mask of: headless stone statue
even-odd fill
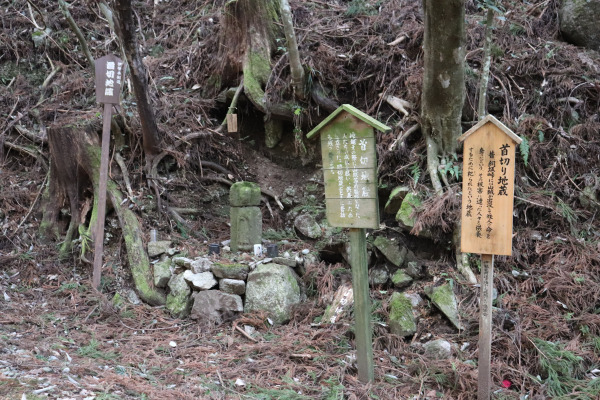
[[[231,186],[230,192],[231,244],[231,251],[252,251],[254,244],[261,244],[262,228],[262,214],[259,207],[261,195],[260,188],[257,184],[249,182],[237,182]]]

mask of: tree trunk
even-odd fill
[[[465,94],[464,67],[465,45],[465,9],[464,0],[447,0],[442,2],[431,0],[423,0],[425,29],[424,38],[424,72],[422,96],[421,126],[427,142],[428,168],[435,191],[441,194],[442,187],[439,177],[439,157],[454,154],[457,146],[457,138],[461,133],[461,117]]]
[[[115,0],[114,4],[116,30],[123,46],[125,55],[130,69],[132,82],[141,124],[143,140],[143,148],[145,153],[147,166],[151,165],[151,159],[160,152],[159,143],[159,133],[154,113],[149,101],[147,72],[139,54],[135,37],[136,25],[134,21],[131,0]]]
[[[54,236],[58,211],[67,197],[70,203],[71,217],[63,254],[70,248],[71,239],[78,227],[81,235],[91,232],[89,227],[94,225],[96,204],[92,212],[91,222],[85,225],[90,195],[94,193],[95,200],[99,179],[100,151],[98,125],[85,117],[79,116],[81,123],[68,126],[57,125],[49,129],[48,136],[52,166],[47,198],[44,207],[44,214],[42,228]],[[122,196],[114,181],[108,180],[108,197],[119,219],[124,238],[128,259],[136,289],[141,299],[152,305],[160,305],[165,303],[165,295],[153,286],[150,264],[140,234],[142,230],[135,214],[122,203]]]

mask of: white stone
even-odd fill
[[[206,272],[195,274],[191,270],[186,270],[183,274],[183,278],[188,282],[196,289],[203,290],[207,290],[212,288],[218,284],[214,276],[211,272]]]

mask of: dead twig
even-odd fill
[[[256,343],[260,342],[259,341],[251,336],[241,328],[240,327],[236,325],[234,328],[234,330],[239,332],[240,333],[245,337],[250,340]]]

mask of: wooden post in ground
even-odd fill
[[[481,282],[480,305],[479,334],[478,376],[478,400],[489,400],[491,391],[491,354],[492,332],[492,313],[493,291],[493,278],[494,256],[487,254],[481,254]]]
[[[104,105],[103,123],[101,153],[101,161],[99,178],[97,218],[94,237],[95,242],[94,247],[94,255],[93,276],[92,283],[94,288],[99,289],[101,278],[104,232],[106,204],[106,195],[108,175],[109,151],[112,110],[112,104],[106,103]]]
[[[354,299],[355,331],[356,352],[358,369],[358,376],[360,381],[364,383],[372,382],[374,378],[373,350],[372,343],[371,314],[370,312],[371,304],[369,293],[368,272],[366,237],[365,229],[361,228],[352,228],[348,231],[350,235],[352,280]]]
[[[358,368],[358,378],[363,383],[374,382],[374,368],[371,321],[371,303],[369,293],[368,268],[366,237],[366,228],[379,229],[379,209],[377,181],[376,129],[382,132],[389,132],[390,128],[350,105],[346,104],[338,108],[308,134],[308,139],[320,137],[324,177],[326,210],[327,220],[332,227],[344,227],[350,228],[349,232],[351,249],[350,260],[352,271],[353,297],[354,302],[356,355]]]
[[[94,258],[92,284],[94,288],[99,289],[101,280],[104,232],[106,205],[106,194],[108,177],[109,151],[111,125],[112,109],[112,104],[119,104],[120,98],[120,93],[123,77],[123,69],[124,65],[121,59],[113,55],[107,55],[95,61],[95,74],[96,96],[98,102],[104,104],[101,154],[101,162],[99,174],[99,183],[97,201],[97,220],[94,229]]]
[[[464,143],[463,160],[461,252],[481,254],[481,278],[478,377],[478,400],[489,400],[493,387],[491,379],[492,309],[493,273],[494,255],[510,256],[512,252],[512,233],[515,169],[515,155],[516,147],[522,140],[493,116],[488,115],[461,136],[458,140]]]

